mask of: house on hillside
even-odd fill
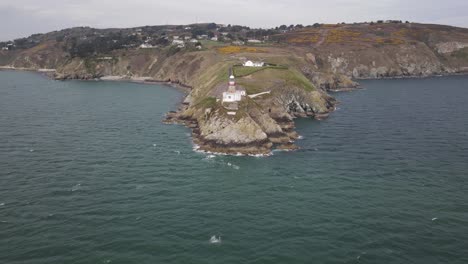
[[[248,43],[259,44],[263,42],[261,40],[253,39],[248,39],[247,41]]]
[[[172,45],[174,45],[180,48],[186,47],[185,46],[185,44],[183,40],[174,39],[172,42]]]
[[[235,45],[241,46],[245,44],[243,41],[238,41],[240,40],[236,41],[233,41],[232,44]]]
[[[148,43],[144,43],[140,45],[139,48],[141,49],[156,48],[154,46]]]
[[[265,63],[263,62],[254,62],[249,60],[243,63],[244,68],[245,67],[264,67],[265,65]]]

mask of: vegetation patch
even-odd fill
[[[263,53],[267,51],[253,47],[234,46],[226,46],[224,47],[218,48],[218,51],[223,54],[227,54],[246,53]]]
[[[284,78],[285,79],[287,84],[304,88],[307,91],[314,91],[315,89],[314,85],[301,73],[295,70],[288,70],[290,71],[285,71]]]
[[[405,41],[400,39],[394,38],[376,38],[376,43],[379,44],[386,45],[384,44],[391,45],[400,45],[405,43]]]
[[[287,42],[293,44],[311,44],[319,42],[320,36],[320,34],[316,33],[305,33],[303,34],[298,34],[291,36],[287,39]]]
[[[87,72],[91,74],[95,74],[96,72],[96,61],[94,59],[90,58],[86,58],[84,61],[84,64]]]
[[[215,97],[204,97],[197,105],[197,107],[200,107],[205,109],[209,108],[213,108],[216,107],[217,104],[216,99]]]
[[[468,60],[468,47],[465,47],[465,48],[458,50],[452,53],[451,56],[459,59]]]
[[[314,86],[303,74],[298,71],[294,69],[282,69],[268,68],[261,71],[256,72],[252,74],[252,78],[243,78],[238,80],[239,85],[245,88],[248,94],[254,94],[267,91],[279,85],[284,86],[284,88],[292,87],[296,87],[301,88],[307,91],[312,91],[316,90]]]
[[[283,70],[288,68],[286,66],[282,66],[276,65],[275,66],[255,67],[251,67],[237,66],[233,67],[233,72],[236,77],[243,77],[248,76],[252,74],[263,70],[270,69],[274,69]]]
[[[360,40],[359,39],[362,34],[361,32],[352,31],[336,29],[332,29],[334,30],[330,30],[326,38],[326,43],[341,43]]]

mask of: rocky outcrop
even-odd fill
[[[454,41],[456,42],[444,42],[436,44],[436,48],[438,53],[444,54],[451,53],[467,47],[468,47],[468,43],[458,42]]]

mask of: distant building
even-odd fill
[[[254,62],[249,60],[243,63],[244,68],[245,67],[262,67],[266,64],[263,62]]]
[[[142,44],[138,47],[142,49],[154,48],[156,47],[152,45],[147,43],[143,43],[145,44]]]
[[[243,90],[237,90],[236,87],[235,77],[232,75],[231,75],[229,80],[228,89],[226,92],[223,92],[223,97],[222,102],[225,103],[231,103],[238,102],[242,100],[242,96],[246,96],[246,92]]]
[[[241,46],[245,44],[243,41],[233,41],[232,44],[235,45]]]
[[[10,49],[7,47],[2,47],[2,50],[6,50],[6,51]]]
[[[216,36],[214,37],[212,37],[211,40],[214,41],[218,41],[218,37]]]
[[[196,39],[190,39],[190,41],[188,42],[193,43],[198,43],[198,40]]]
[[[261,43],[263,42],[260,40],[254,39],[250,39],[246,41],[249,43],[258,43],[256,44]]]
[[[172,42],[172,45],[174,45],[180,48],[186,47],[185,46],[185,44],[183,40],[174,39]]]

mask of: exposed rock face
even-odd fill
[[[443,43],[438,43],[436,46],[437,52],[441,53],[442,54],[451,53],[458,50],[468,47],[468,43],[456,42],[441,42]]]
[[[262,129],[258,123],[256,122],[248,115],[237,120],[222,114],[218,111],[212,115],[209,119],[199,118],[198,124],[199,128],[198,130],[194,130],[195,142],[199,145],[202,150],[213,152],[220,152],[232,154],[236,154],[238,153],[255,155],[258,154],[268,154],[271,150],[272,144],[268,138],[267,134]]]

